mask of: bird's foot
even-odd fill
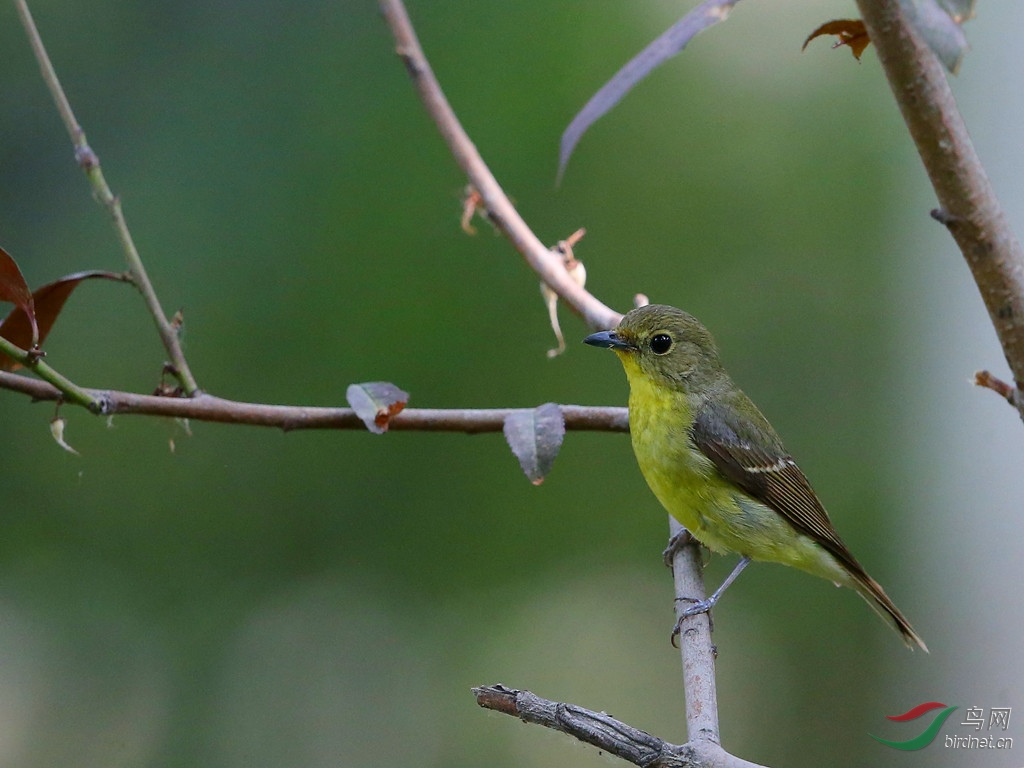
[[[707,613],[709,621],[709,629],[713,631],[713,620],[710,612],[717,601],[718,595],[712,595],[711,597],[704,599],[681,597],[674,599],[678,602],[690,602],[694,604],[681,611],[671,634],[670,640],[674,648],[678,646],[676,641],[682,630],[682,625],[685,619],[703,613]]]
[[[696,540],[690,532],[684,528],[670,538],[667,545],[662,554],[664,562],[667,567],[671,568],[675,554],[684,546]]]
[[[680,620],[684,618],[709,612],[714,606],[717,601],[717,596],[713,596],[702,600],[694,598],[676,598],[676,601],[689,602],[694,604],[683,610],[679,615]]]

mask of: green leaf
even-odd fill
[[[369,431],[378,434],[386,433],[391,418],[403,410],[409,399],[409,394],[389,382],[367,382],[348,386],[346,393],[346,398],[350,406],[364,423]]]
[[[559,451],[565,435],[564,417],[558,404],[548,403],[531,410],[514,412],[505,419],[503,430],[506,439],[513,453],[518,460],[523,471],[534,485],[539,485],[550,471]]]

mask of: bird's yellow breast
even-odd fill
[[[631,440],[640,469],[652,491],[669,513],[707,545],[712,546],[707,529],[716,527],[717,520],[708,520],[708,516],[718,517],[714,510],[727,501],[728,487],[718,480],[718,474],[710,460],[696,449],[689,435],[694,415],[685,394],[659,385],[643,372],[630,355],[620,355],[630,384],[629,408]]]
[[[629,409],[631,440],[640,469],[651,490],[669,513],[710,549],[720,552],[737,552],[757,559],[783,562],[818,572],[820,553],[777,514],[730,483],[694,444],[690,433],[695,414],[685,392],[663,386],[643,372],[630,354],[620,354],[630,385]]]

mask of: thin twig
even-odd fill
[[[478,703],[481,707],[517,717],[528,723],[538,724],[566,734],[643,768],[654,766],[664,768],[759,768],[755,764],[729,754],[713,741],[691,741],[682,745],[672,744],[618,720],[602,712],[597,712],[574,705],[543,699],[528,691],[511,689],[501,685],[472,688]]]
[[[273,405],[233,401],[202,393],[190,399],[105,390],[82,390],[87,396],[101,405],[101,413],[108,415],[144,415],[279,428],[287,431],[305,429],[366,429],[363,421],[349,408]],[[494,409],[427,409],[407,408],[389,420],[389,430],[463,432],[468,433],[501,432],[506,418],[512,413],[531,409],[500,408]],[[627,408],[560,405],[567,430],[628,432]],[[38,401],[68,400],[58,389],[47,383],[22,375],[0,372],[0,388],[23,393]]]
[[[114,195],[105,180],[98,157],[87,142],[85,134],[74,114],[69,101],[60,83],[25,0],[14,0],[34,54],[40,67],[42,76],[48,87],[73,144],[76,160],[87,176],[96,199],[108,209],[123,249],[133,282],[139,290],[153,318],[162,342],[173,366],[175,374],[187,394],[192,395],[199,389],[184,356],[178,335],[164,312],[137,250],[123,214],[120,199]]]
[[[901,3],[890,0],[856,0],[862,16],[898,104],[942,208],[932,215],[947,227],[965,257],[982,296],[1018,387],[1024,383],[1024,253],[1010,226],[975,151],[939,60],[906,20]],[[1024,420],[1024,400],[1017,403],[1018,412]]]
[[[1021,408],[1021,390],[1003,381],[986,370],[982,370],[975,373],[974,382],[977,386],[988,388],[995,392],[1016,408]]]
[[[23,350],[0,336],[0,352],[17,361],[40,377],[42,382],[27,377],[0,371],[0,376],[28,382],[35,387],[44,388],[51,396],[44,399],[58,400],[83,406],[94,414],[103,414],[103,403],[91,393],[75,384],[47,364],[42,358],[41,353]]]
[[[380,0],[380,7],[396,41],[396,51],[402,58],[420,97],[455,159],[481,198],[489,219],[510,241],[540,278],[549,286],[594,330],[609,329],[617,325],[621,314],[608,307],[580,286],[567,272],[560,256],[550,251],[532,231],[519,214],[483,160],[450,106],[421,48],[405,9],[400,0]]]

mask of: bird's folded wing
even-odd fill
[[[815,540],[855,573],[864,573],[862,568],[838,536],[823,506],[795,461],[787,454],[773,429],[747,397],[738,391],[745,403],[729,403],[729,407],[712,403],[707,404],[696,413],[691,433],[695,446],[712,461],[719,472],[755,499],[777,512],[797,530]]]

